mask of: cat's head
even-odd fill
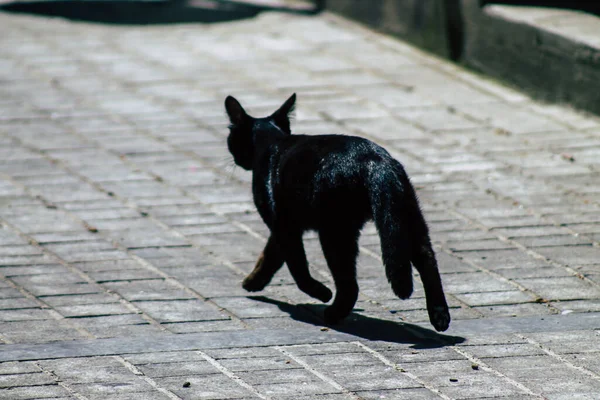
[[[230,95],[225,99],[225,107],[231,123],[229,127],[230,131],[227,141],[228,148],[233,157],[236,164],[247,170],[252,170],[256,143],[262,138],[266,138],[276,136],[285,136],[291,134],[290,123],[290,115],[294,109],[296,98],[295,92],[281,107],[269,116],[262,118],[255,118],[246,113],[240,102]]]

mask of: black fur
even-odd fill
[[[357,299],[359,290],[356,278],[356,261],[360,231],[367,220],[374,220],[381,239],[381,248],[387,277],[396,295],[403,299],[409,298],[413,290],[411,263],[418,271],[424,284],[430,321],[437,331],[445,331],[451,321],[426,223],[421,212],[415,192],[402,165],[383,148],[364,138],[341,135],[325,135],[311,136],[291,134],[289,116],[293,110],[296,97],[294,93],[274,114],[264,118],[254,118],[248,115],[238,101],[230,96],[224,101],[231,123],[227,143],[237,165],[253,172],[253,196],[258,211],[272,233],[253,271],[243,282],[243,287],[250,292],[263,290],[285,261],[300,290],[324,302],[331,300],[332,293],[329,289],[310,275],[302,240],[303,231],[317,230],[326,260],[335,281],[336,295],[332,305],[325,310],[325,321],[332,323],[346,317],[352,310]]]

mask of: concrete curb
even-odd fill
[[[468,66],[505,81],[529,93],[535,97],[546,101],[569,104],[578,108],[600,114],[600,30],[600,18],[578,11],[524,7],[490,5],[481,9],[468,0],[463,0],[463,7],[465,26],[465,39],[463,55],[463,62]]]

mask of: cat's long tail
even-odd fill
[[[437,331],[445,331],[450,323],[450,315],[445,297],[434,251],[431,244],[427,225],[420,209],[414,188],[400,163],[393,162],[389,164],[374,164],[370,170],[370,193],[372,213],[381,239],[381,249],[387,277],[395,294],[403,299],[409,298],[413,290],[411,262],[418,271],[424,287],[430,321]]]
[[[415,192],[402,166],[398,163],[391,165],[376,165],[371,169],[370,178],[370,196],[372,213],[380,238],[382,255],[387,277],[395,294],[402,299],[406,299],[410,297],[413,291],[413,286],[411,260],[416,239],[423,234],[423,228],[427,229],[418,205]]]

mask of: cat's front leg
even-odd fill
[[[253,270],[243,281],[242,286],[244,289],[250,292],[262,291],[268,284],[279,269],[283,266],[284,258],[281,251],[275,242],[273,235],[271,235],[263,251],[259,257]]]
[[[322,283],[314,279],[310,274],[309,268],[302,240],[302,232],[292,232],[288,230],[280,230],[281,234],[277,237],[283,251],[289,270],[299,289],[310,296],[324,302],[328,302],[332,297],[332,292]]]

